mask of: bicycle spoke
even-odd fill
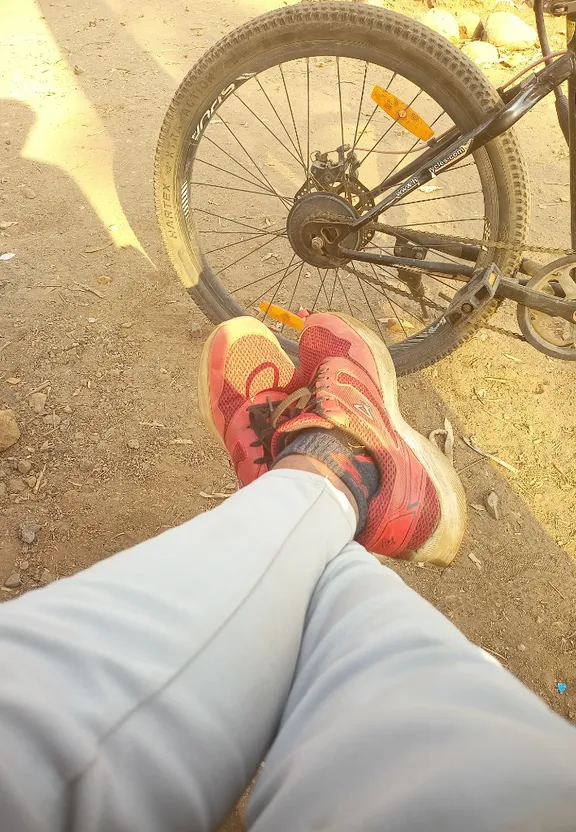
[[[307,166],[304,161],[298,133],[295,120],[291,102],[288,92],[287,86],[282,66],[280,63],[279,67],[281,76],[288,105],[293,126],[298,146],[298,154],[301,161],[305,170]]]
[[[330,302],[324,283],[325,285],[326,276],[328,275],[324,275],[324,280],[321,279],[321,286],[324,290],[324,294],[326,298],[328,305],[328,307]],[[320,278],[321,278],[320,268],[316,267],[317,270]]]
[[[244,182],[253,186],[260,184],[259,182],[250,180],[223,167],[206,161],[206,160],[196,158],[195,161],[199,163],[204,164],[221,172],[226,173]],[[263,193],[267,193],[271,195],[279,195],[267,188],[263,187],[260,192]]]
[[[273,191],[288,209],[290,204],[286,205],[286,200],[278,194],[266,175],[258,166],[251,155],[240,140],[225,121],[223,119],[222,122],[230,134],[238,144],[252,163],[258,172]]]
[[[270,301],[269,302],[270,305],[273,304],[279,290],[286,277],[293,262],[297,255],[293,253],[292,257],[274,292]],[[263,318],[263,323],[266,318],[268,314],[269,306],[268,306]]]
[[[242,256],[236,260],[220,269],[220,270],[214,273],[215,277],[243,260],[260,250],[265,246],[270,244],[270,240],[265,240],[261,245],[257,247],[251,252]]]
[[[337,77],[338,91],[339,103],[340,117],[341,139],[341,145],[345,145],[344,136],[344,122],[342,100],[342,93],[341,84],[340,69],[339,58],[337,55],[336,60]]]
[[[246,304],[245,303],[246,308],[253,306],[257,301],[262,299],[265,295],[281,283],[284,278],[284,274],[277,282],[268,287],[257,297]],[[300,261],[293,266],[293,267],[289,273],[285,276],[288,276],[294,272],[300,265]],[[281,266],[283,267],[277,271],[285,271],[285,267]]]
[[[369,309],[379,334],[382,339],[385,340],[382,332],[380,324],[375,315],[371,305],[366,294],[363,284],[357,274],[356,276],[359,287],[365,300],[366,304]]]
[[[421,140],[417,139],[411,146],[403,155],[402,157],[396,164],[387,174],[386,178],[390,177],[402,164],[408,155],[414,152],[415,149]],[[430,125],[431,128],[437,123],[442,116],[446,114],[443,109],[438,116],[434,119]]]
[[[259,232],[265,230],[260,227],[251,225],[228,217],[210,212],[200,208],[194,208],[193,210],[196,212],[208,215],[218,219],[221,219],[244,227]],[[231,233],[242,233],[240,232],[228,232]],[[225,231],[220,233],[226,233]],[[269,232],[274,234],[275,232]]]
[[[268,236],[265,231],[263,233],[251,235],[249,239],[239,240],[210,250],[205,252],[206,255],[214,253],[228,249],[238,245],[251,242],[264,236]],[[273,241],[267,241],[271,243]]]
[[[271,273],[270,273],[254,280],[235,289],[236,292],[239,292],[261,281],[274,276],[284,270],[285,266],[283,265]]]
[[[365,88],[368,69],[368,62],[364,61],[364,72],[362,85],[360,97],[356,122],[353,142],[352,147],[352,151],[356,147],[358,132],[362,103],[364,95]]]
[[[254,78],[262,91],[274,113],[279,123],[295,151],[298,152],[298,150],[282,119],[271,100],[263,86],[258,77]]]
[[[317,303],[321,292],[324,287],[324,283],[329,270],[326,268],[324,276],[321,280],[320,286],[313,304],[311,310],[309,310],[311,315],[314,311]],[[320,275],[320,270],[318,269],[319,277]]]
[[[352,151],[356,148],[357,144],[361,139],[371,122],[376,112],[381,108],[376,104],[366,124],[357,138],[356,144],[353,146]],[[393,82],[397,75],[397,73],[393,72],[392,76],[385,88],[386,91],[388,91]]]
[[[304,261],[302,261],[295,283],[287,308],[290,311],[292,307],[296,293],[297,288],[304,268]],[[286,325],[283,323],[279,333],[282,334]]]
[[[234,95],[246,108],[262,125],[290,155],[297,163],[306,169],[302,162],[280,139],[268,126],[235,91]]]
[[[281,196],[276,193],[269,193],[261,190],[259,191],[255,191],[237,188],[230,186],[218,185],[214,183],[204,182],[195,182],[191,181],[188,185],[195,186],[201,186],[215,188],[224,190],[264,196],[276,197],[283,201],[288,201],[292,202],[294,198]]]
[[[309,192],[309,187],[310,155],[310,72],[309,59],[307,56],[306,61],[307,89],[307,144],[306,167],[306,171],[308,190]]]
[[[203,137],[208,141],[232,161],[240,167],[247,173],[251,176],[253,176],[257,183],[264,187],[267,187],[266,181],[260,179],[251,171],[247,167],[225,150],[216,142],[207,135]],[[268,186],[271,187],[269,184],[268,182]]]
[[[345,299],[351,316],[355,316],[347,294],[344,288],[343,282],[340,277],[339,270],[337,270],[338,282],[343,295]]]

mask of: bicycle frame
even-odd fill
[[[486,122],[463,135],[455,128],[428,143],[429,150],[398,172],[384,179],[371,193],[375,198],[394,187],[392,192],[352,223],[311,221],[308,225],[313,234],[322,238],[327,252],[334,256],[412,271],[422,272],[423,260],[373,253],[342,248],[340,244],[350,233],[364,228],[409,194],[430,181],[437,173],[445,171],[478,150],[510,128],[540,101],[568,80],[568,138],[570,169],[571,237],[572,249],[576,247],[576,12],[566,14],[567,31],[572,33],[566,53],[551,62],[543,69],[505,92],[500,91],[502,106]],[[563,300],[527,289],[514,279],[502,278],[497,295],[572,321],[576,320],[576,302]],[[473,275],[474,267],[426,260],[425,272],[468,280]],[[410,229],[401,229],[396,232],[397,238],[433,249],[433,233],[424,235]],[[475,261],[480,247],[462,246],[470,250],[460,256]],[[534,263],[528,273],[534,273]]]

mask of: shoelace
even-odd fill
[[[273,460],[271,452],[272,438],[281,420],[286,421],[296,416],[308,407],[314,397],[313,392],[306,387],[302,387],[287,396],[284,400],[274,402],[270,396],[265,402],[247,407],[250,427],[257,437],[256,441],[251,443],[251,447],[263,447],[263,456],[253,461],[257,464],[271,464]]]

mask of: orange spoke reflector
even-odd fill
[[[304,319],[293,313],[277,305],[266,302],[261,302],[259,305],[259,309],[266,314],[279,322],[300,331],[304,328]]]
[[[424,120],[410,107],[407,104],[390,92],[376,85],[371,92],[371,99],[393,119],[410,133],[423,141],[428,141],[435,133]]]

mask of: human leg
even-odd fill
[[[0,606],[0,737],[0,811],[3,827],[11,832],[89,832],[215,830],[249,783],[274,736],[292,682],[309,598],[328,561],[353,537],[356,523],[350,502],[325,479],[314,474],[281,469],[267,474],[214,510],[78,574]]]
[[[576,817],[576,730],[555,714],[488,655],[468,641],[447,619],[353,542],[327,565],[311,599],[296,675],[276,739],[259,776],[246,812],[250,831],[327,830],[331,832],[430,832],[487,832],[531,829],[541,832],[572,832]]]

